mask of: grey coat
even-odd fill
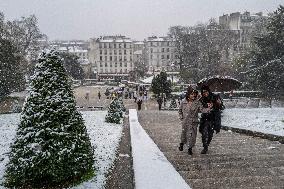
[[[198,113],[206,113],[210,111],[210,109],[208,108],[203,108],[203,107],[202,103],[198,100],[197,100],[190,102],[184,99],[181,103],[179,109],[179,114],[180,118],[182,121],[182,128],[181,139],[181,143],[186,144],[188,141],[188,147],[191,148],[195,145],[196,141],[197,131],[197,127],[199,122],[198,117]]]

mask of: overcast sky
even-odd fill
[[[8,20],[16,19],[22,16],[28,16],[34,13],[38,19],[40,29],[43,33],[47,34],[50,40],[59,39],[88,39],[94,37],[98,37],[102,35],[111,35],[122,34],[138,40],[142,40],[147,37],[153,35],[165,35],[168,31],[169,27],[175,25],[193,25],[199,22],[205,22],[212,18],[217,18],[221,15],[239,11],[241,12],[248,11],[253,13],[261,11],[266,14],[275,10],[280,4],[284,5],[283,0],[0,0],[0,9]]]

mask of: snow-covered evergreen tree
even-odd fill
[[[122,98],[120,98],[118,99],[119,103],[121,112],[121,115],[119,116],[123,117],[123,112],[127,111],[126,110],[125,106],[124,106]]]
[[[121,106],[119,100],[116,98],[114,98],[111,102],[109,107],[108,108],[108,113],[105,118],[106,122],[119,124],[122,116],[121,116],[123,113],[121,109]]]
[[[55,187],[61,188],[68,185],[81,182],[81,181],[91,177],[94,173],[93,166],[94,161],[93,152],[93,148],[81,115],[75,108],[75,99],[64,68],[61,61],[56,52],[52,51],[51,52],[42,54],[36,66],[34,75],[33,75],[30,88],[30,94],[25,103],[21,116],[21,121],[19,125],[14,143],[11,147],[11,151],[9,155],[9,162],[6,167],[5,181],[5,185],[9,187],[22,188]]]

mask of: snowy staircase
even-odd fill
[[[139,122],[180,174],[182,175],[185,180],[193,189],[198,188],[214,188],[218,189],[225,188],[240,188],[245,189],[249,188],[254,189],[258,188],[269,189],[283,188],[284,184],[284,145],[278,142],[235,133],[228,131],[224,131],[214,136],[213,140],[209,148],[208,154],[204,155],[199,154],[202,149],[200,134],[198,132],[197,144],[193,152],[193,156],[186,155],[187,148],[182,152],[178,151],[178,146],[180,139],[181,126],[178,120],[177,112],[148,110],[139,112]]]

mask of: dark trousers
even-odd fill
[[[214,128],[213,121],[211,120],[205,119],[201,119],[199,131],[201,132],[202,136],[202,140],[203,146],[204,148],[208,148],[209,145],[212,140],[214,131],[213,126]]]

